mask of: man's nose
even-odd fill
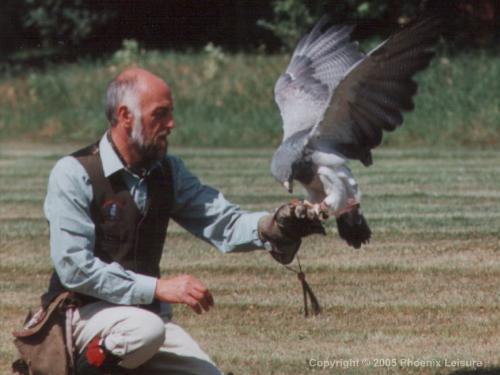
[[[174,118],[171,118],[167,123],[167,129],[171,130],[172,129],[176,127],[176,124]]]

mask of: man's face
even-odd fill
[[[147,86],[139,91],[138,99],[139,99],[140,118],[135,117],[134,130],[132,136],[132,140],[134,144],[139,150],[145,163],[161,159],[167,151],[168,145],[167,138],[171,131],[175,126],[173,115],[173,99],[169,88],[164,82],[158,79],[151,79]]]

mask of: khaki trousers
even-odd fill
[[[172,322],[169,316],[159,316],[146,310],[131,306],[114,305],[106,302],[96,302],[75,310],[72,321],[72,328],[76,351],[80,354],[92,339],[98,335],[103,338],[106,349],[122,359],[120,366],[129,369],[136,369],[133,373],[153,375],[169,374],[190,375],[222,375],[208,356],[190,336],[178,325]]]

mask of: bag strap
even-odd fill
[[[49,305],[46,309],[41,308],[21,330],[15,331],[12,332],[13,336],[19,338],[32,336],[40,331],[51,317],[55,313],[59,307],[64,305],[66,301],[72,297],[73,293],[68,291],[66,291],[58,295]]]

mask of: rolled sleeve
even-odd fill
[[[147,304],[152,302],[156,285],[156,279],[126,270],[117,263],[106,263],[94,256],[95,234],[95,227],[90,215],[90,209],[93,195],[90,181],[86,172],[81,164],[74,157],[65,157],[56,164],[49,177],[48,190],[44,205],[44,211],[49,223],[51,256],[55,270],[64,286],[68,289],[113,303],[122,304]]]
[[[241,252],[265,248],[258,235],[258,221],[268,212],[248,212],[243,210],[238,206],[226,200],[222,193],[211,187],[205,185],[185,167],[182,161],[176,157],[170,156],[174,181],[174,189],[175,203],[172,218],[188,231],[213,245],[222,252]]]
[[[135,274],[135,283],[134,294],[132,298],[135,301],[139,301],[138,304],[148,304],[152,302],[154,298],[155,289],[156,289],[157,278],[139,274]]]

